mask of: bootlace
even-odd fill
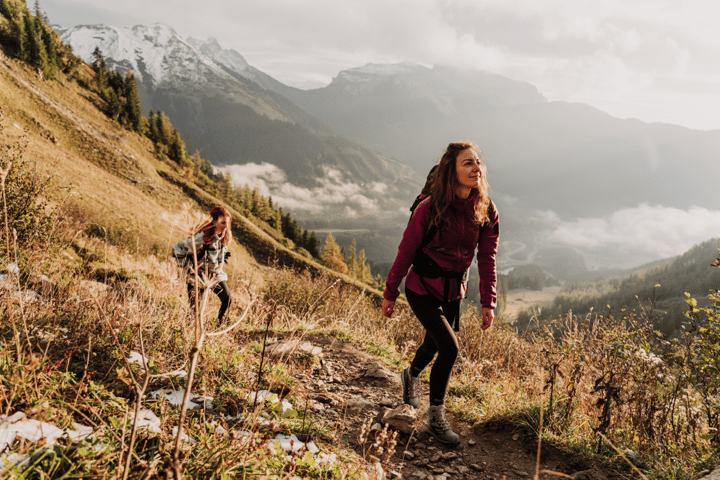
[[[419,378],[413,377],[408,371],[408,392],[410,397],[418,397],[419,395]]]
[[[440,407],[435,410],[434,420],[443,431],[450,430],[450,426],[448,422],[445,417],[445,407]]]

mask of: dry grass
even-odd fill
[[[199,215],[178,187],[156,172],[170,170],[152,157],[147,141],[107,121],[92,105],[94,98],[70,82],[36,82],[23,65],[4,59],[0,61],[0,100],[8,127],[7,132],[26,133],[30,141],[26,154],[53,177],[52,201],[57,213],[50,244],[31,246],[2,259],[4,265],[16,260],[20,268],[17,288],[0,292],[0,406],[5,414],[20,411],[67,429],[75,422],[93,426],[104,451],[75,444],[53,456],[29,443],[13,443],[12,451],[31,454],[34,470],[52,478],[69,475],[146,478],[170,475],[176,466],[171,429],[181,423],[180,412],[163,402],[137,398],[137,385],[131,378],[145,379],[137,366],[127,366],[124,359],[130,350],[145,350],[153,376],[187,367],[197,341],[197,327],[190,321],[184,285],[166,256],[171,244],[185,237]],[[556,324],[522,337],[509,326],[499,325],[484,333],[479,330],[476,312],[463,317],[461,357],[451,384],[450,407],[469,421],[513,422],[566,449],[599,455],[618,467],[626,461],[609,442],[652,477],[685,479],[718,459],[715,438],[698,389],[684,377],[686,366],[676,359],[685,346],[662,343],[646,327],[646,317],[623,312],[616,318],[598,316],[579,318],[570,314]],[[270,326],[301,337],[306,331],[338,336],[398,364],[407,362],[422,336],[411,313],[401,307],[391,321],[381,316],[376,295],[343,278],[308,264],[306,271],[258,266],[243,246],[235,245],[229,272],[236,300],[229,314],[232,322],[254,300],[240,331],[208,338],[199,350],[194,393],[213,396],[218,424],[229,431],[224,437],[206,425],[210,411],[191,412],[183,425],[197,444],[182,447],[178,456],[185,476],[230,478],[272,474],[324,478],[361,477],[365,467],[363,459],[335,444],[332,430],[321,427],[318,442],[324,451],[337,453],[341,460],[335,470],[310,465],[304,456],[273,453],[265,445],[278,432],[297,431],[307,424],[324,425],[321,418],[286,419],[270,405],[257,405],[247,396],[260,387],[281,394],[298,406],[304,402],[293,377],[311,368],[313,359],[284,359],[267,365],[254,335]],[[130,412],[140,405],[157,413],[161,420],[160,434],[139,433],[132,449]],[[148,387],[183,389],[183,380],[157,376]],[[37,289],[42,300],[30,302],[13,294],[14,290]],[[220,327],[212,323],[217,301],[211,296],[205,320],[208,331]],[[262,411],[275,414],[266,423],[258,418]],[[38,330],[57,335],[48,344]],[[229,421],[226,416],[240,416],[245,420]],[[43,285],[41,274],[52,280]]]

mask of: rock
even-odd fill
[[[413,431],[413,424],[417,418],[416,410],[411,405],[403,404],[396,408],[389,411],[382,417],[381,422],[388,425],[388,427],[396,431],[400,431],[407,434],[411,434]]]
[[[402,479],[402,475],[400,472],[394,471],[390,471],[389,474],[391,478],[398,479]]]
[[[403,456],[406,458],[411,460],[415,458],[415,454],[413,452],[409,451],[405,451],[404,453],[403,451]]]
[[[444,454],[443,453],[442,458],[444,460],[452,460],[458,458],[458,454],[454,452],[448,452]]]
[[[380,362],[376,362],[372,364],[365,370],[364,375],[369,377],[385,379],[392,379],[395,375],[384,367]]]
[[[362,410],[367,408],[373,405],[373,403],[361,397],[354,397],[347,400],[347,408],[350,410]]]
[[[460,465],[457,467],[458,473],[465,475],[463,474],[465,474],[469,473],[470,469],[466,466],[462,465]]]
[[[383,407],[392,407],[395,405],[395,401],[387,397],[378,401],[378,405],[382,406]]]
[[[575,480],[591,480],[591,472],[588,470],[584,471],[580,471],[573,474],[572,478]]]
[[[415,446],[418,449],[425,449],[427,448],[426,444],[422,443],[416,443]]]
[[[265,352],[272,358],[294,355],[319,355],[322,351],[322,347],[313,346],[309,341],[301,341],[298,339],[294,339],[279,343],[274,344]]]
[[[379,479],[384,479],[386,478],[384,470],[382,466],[379,461],[372,464],[372,466],[368,469],[368,473],[372,474],[370,478]]]
[[[108,285],[99,282],[88,280],[81,280],[79,283],[79,293],[84,296],[88,296],[93,297],[98,299],[102,298],[107,295],[108,289],[109,289]]]
[[[417,478],[422,480],[427,479],[428,476],[426,472],[420,470],[416,470],[412,475],[413,478]]]
[[[484,468],[481,466],[477,464],[471,464],[470,467],[471,468],[476,471],[480,472],[484,471]]]
[[[519,470],[516,470],[514,473],[519,476],[522,477],[527,477],[531,476],[527,472]]]
[[[517,441],[519,438],[519,434],[516,434],[512,436],[512,440],[515,441]]]
[[[431,463],[435,463],[439,461],[442,457],[442,454],[439,452],[437,452],[429,458],[429,462]]]
[[[469,440],[468,441],[468,445],[471,446],[475,446],[477,442],[475,440],[471,439]]]
[[[720,480],[720,465],[711,472],[707,470],[700,472],[693,477],[693,480],[699,480],[697,479],[708,480]]]

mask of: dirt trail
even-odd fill
[[[462,436],[460,445],[453,448],[443,446],[432,438],[424,430],[427,413],[428,385],[422,384],[421,391],[423,400],[413,427],[416,433],[412,435],[400,434],[396,451],[384,468],[388,478],[439,480],[444,479],[532,479],[536,470],[537,440],[511,426],[471,425],[448,414],[453,429]],[[360,350],[357,346],[333,338],[305,335],[304,339],[323,349],[321,367],[301,380],[311,407],[331,425],[340,425],[343,443],[363,455],[363,449],[358,440],[363,423],[369,418],[378,423],[383,412],[402,405],[401,384],[397,372],[390,369],[392,374],[389,378],[378,378],[367,375],[368,368],[378,363],[378,359]],[[562,473],[571,478],[592,480],[634,478],[631,476],[605,470],[591,460],[563,452],[549,445],[542,445],[540,468]],[[276,333],[275,337],[280,341],[291,338],[290,334]],[[540,473],[540,479],[563,478],[546,473]]]

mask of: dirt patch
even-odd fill
[[[425,432],[428,386],[421,384],[421,403],[412,434],[400,433],[395,453],[385,463],[386,457],[378,458],[389,478],[440,479],[532,479],[536,471],[537,440],[527,433],[509,425],[487,424],[471,425],[448,413],[448,419],[461,437],[460,445],[451,448],[442,445]],[[356,345],[343,342],[335,338],[307,335],[302,338],[323,349],[321,365],[309,375],[298,376],[311,407],[339,432],[343,445],[354,449],[370,461],[375,460],[366,453],[372,440],[361,445],[358,439],[364,422],[372,418],[372,423],[379,422],[384,412],[402,404],[402,389],[398,369],[385,365],[391,375],[384,377],[368,376],[367,371],[381,360],[360,350]],[[550,445],[542,445],[539,468],[589,480],[632,478],[619,473],[605,470],[592,460],[564,452]],[[279,341],[290,338],[291,334],[276,333],[271,335]],[[541,472],[541,480],[562,477]]]

